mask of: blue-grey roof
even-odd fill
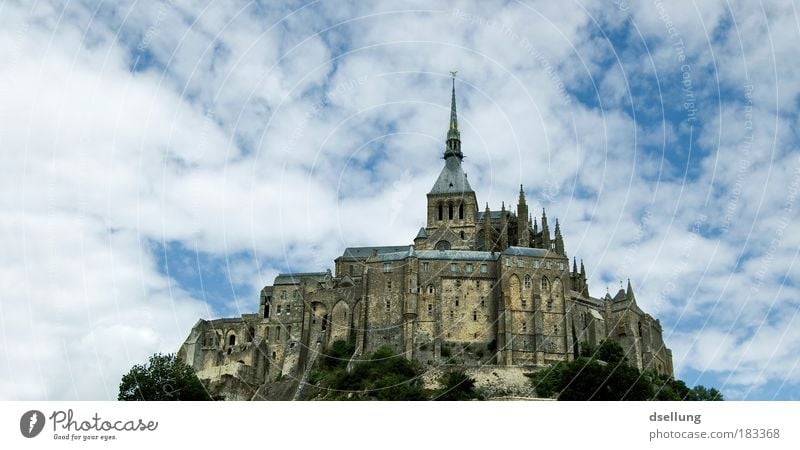
[[[293,273],[279,274],[275,279],[273,285],[290,285],[299,284],[302,280],[323,281],[327,273],[328,272],[313,272],[311,273]]]
[[[367,247],[349,247],[345,249],[343,253],[339,258],[366,258],[372,256],[375,251],[379,255],[381,254],[402,251],[407,251],[409,246],[407,245],[403,245],[399,246],[389,246]]]
[[[493,254],[490,252],[462,250],[414,250],[410,247],[406,251],[381,254],[376,257],[375,261],[383,262],[400,261],[413,256],[419,259],[438,260],[478,260],[482,261],[497,260],[500,254]]]
[[[498,219],[498,221],[501,217],[502,211],[490,211],[490,220],[493,219]],[[485,211],[480,211],[476,212],[476,221],[482,221],[485,215]]]
[[[424,239],[428,237],[428,234],[425,228],[423,227],[421,227],[415,239]]]
[[[446,159],[445,165],[429,194],[443,194],[466,193],[472,193],[474,192],[470,186],[465,173],[458,158],[450,157]]]
[[[503,253],[515,256],[543,257],[549,252],[545,249],[536,248],[520,247],[512,247],[508,247]]]

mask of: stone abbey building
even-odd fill
[[[335,261],[335,271],[281,274],[261,291],[259,312],[239,317],[197,321],[178,354],[225,398],[249,398],[245,384],[253,394],[270,382],[287,377],[300,380],[316,361],[316,355],[337,340],[356,342],[354,360],[385,345],[426,367],[453,364],[474,367],[539,366],[575,358],[580,341],[596,345],[603,339],[615,339],[622,345],[630,362],[639,368],[672,375],[672,354],[664,344],[660,322],[640,309],[629,280],[626,289],[597,298],[590,294],[583,262],[568,258],[559,223],[555,221],[553,233],[544,210],[539,221],[532,219],[522,186],[516,210],[481,208],[461,164],[463,157],[456,110],[455,87],[453,83],[450,120],[444,155],[444,167],[427,196],[426,226],[420,229],[411,245],[346,248]]]

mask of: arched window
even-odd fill
[[[549,282],[547,278],[545,277],[543,277],[541,281],[541,289],[542,291],[546,291],[549,290]]]
[[[642,325],[640,321],[638,323],[638,335],[641,339],[642,335]]]
[[[248,342],[252,342],[254,340],[255,336],[255,330],[253,327],[249,327],[248,332],[248,337],[247,335],[248,341]]]
[[[466,232],[462,231],[460,233],[460,237],[463,241],[465,238],[465,233]]]
[[[448,241],[444,240],[440,241],[436,244],[436,249],[439,250],[449,250],[450,248],[450,244]]]
[[[440,203],[439,202],[438,209],[438,220],[443,220],[443,205]]]
[[[432,285],[428,285],[427,292],[429,294],[433,294],[435,293],[435,289],[433,285],[431,284]]]
[[[524,288],[526,289],[530,289],[532,286],[532,280],[530,275],[525,275],[524,280]]]
[[[236,337],[235,334],[231,334],[229,337],[229,346],[231,346],[235,345],[236,341]]]
[[[453,219],[453,206],[452,204],[448,204],[448,219],[451,220]]]
[[[272,298],[268,297],[266,302],[265,303],[264,314],[264,318],[268,318],[270,317],[270,313],[271,299]]]
[[[459,204],[459,219],[463,219],[464,217],[464,212],[463,203],[461,204]],[[463,240],[463,235],[462,238]]]

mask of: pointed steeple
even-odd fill
[[[444,154],[444,158],[457,157],[459,161],[463,159],[463,155],[461,149],[460,133],[458,129],[455,89],[455,79],[456,71],[451,71],[452,79],[451,106],[450,122],[446,142],[446,149]]]
[[[627,281],[627,286],[626,295],[627,299],[631,301],[635,301],[635,297],[632,288],[631,283],[629,277]]]
[[[563,238],[561,234],[560,225],[558,219],[556,219],[555,232],[555,249],[557,254],[564,256],[566,255],[564,247]]]
[[[518,240],[517,245],[523,247],[530,247],[530,237],[528,217],[528,209],[522,184],[520,186],[519,199],[517,209],[517,220]]]
[[[543,207],[542,220],[541,218],[542,228],[542,242],[543,248],[549,250],[551,247],[550,242],[550,237],[549,230],[547,222],[547,218],[545,209]]]
[[[573,257],[573,264],[572,273],[575,275],[579,274],[578,273],[576,259],[577,258]]]

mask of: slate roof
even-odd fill
[[[412,250],[410,246],[406,251],[400,252],[395,252],[380,254],[373,260],[381,262],[400,261],[412,256],[422,259],[429,260],[477,260],[484,261],[497,260],[500,254],[481,251],[457,250]]]
[[[501,220],[501,215],[502,211],[490,211],[490,220],[495,219],[499,220],[500,218]],[[478,222],[482,221],[485,215],[485,211],[480,211],[476,212],[476,219],[474,219]]]
[[[458,158],[452,157],[446,159],[445,165],[429,194],[444,194],[467,193],[474,193],[467,179],[467,175],[464,171]]]
[[[373,255],[373,250],[376,250],[378,254],[391,253],[389,252],[407,251],[409,246],[407,245],[401,245],[399,246],[388,246],[366,247],[349,247],[345,249],[343,253],[339,258],[366,258]]]
[[[302,280],[306,279],[310,279],[313,281],[323,281],[328,272],[312,272],[310,273],[289,273],[279,274],[275,279],[273,284],[274,286],[281,285],[290,285],[299,284]]]
[[[502,254],[509,254],[515,256],[520,256],[541,257],[545,256],[549,252],[545,249],[536,248],[520,247],[512,247],[507,248]]]
[[[426,238],[428,237],[428,234],[425,228],[423,227],[421,227],[415,239]]]

